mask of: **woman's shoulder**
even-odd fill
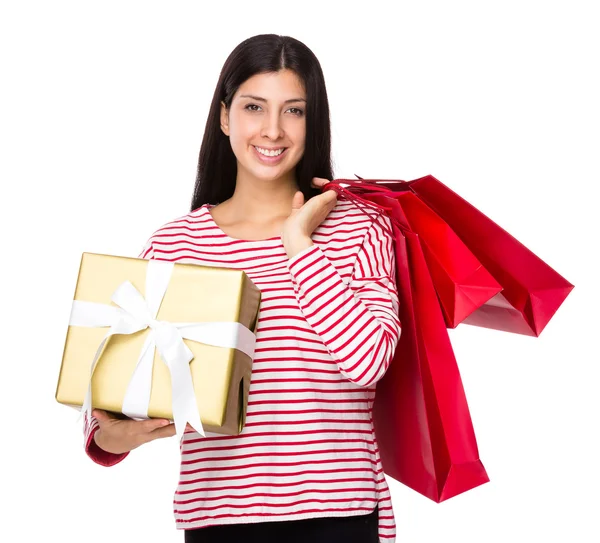
[[[373,228],[385,227],[390,225],[389,218],[380,210],[368,207],[360,202],[355,203],[351,201],[338,199],[335,207],[329,214],[318,230],[324,233],[331,233],[336,232],[340,234],[345,234],[349,237],[355,239],[361,236],[365,236],[367,232]]]
[[[364,207],[359,201],[356,205],[352,202],[344,199],[338,199],[334,208],[311,236],[314,242],[318,244],[325,254],[338,269],[343,278],[351,277],[353,266],[360,251],[367,246],[374,248],[383,241],[387,247],[390,241],[385,239],[385,234],[380,230],[381,218],[388,219],[380,210]]]

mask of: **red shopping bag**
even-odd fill
[[[466,319],[476,310],[502,290],[500,285],[447,224],[412,192],[399,193],[397,199],[407,219],[409,228],[418,235],[426,263],[448,327],[453,328]]]
[[[441,305],[446,325],[450,328],[454,328],[476,310],[502,290],[501,286],[482,265],[451,228],[432,210],[411,192],[406,182],[397,182],[392,186],[385,186],[363,181],[349,180],[334,180],[335,185],[342,181],[349,186],[348,191],[352,194],[381,194],[398,202],[411,231],[418,235],[430,275]]]
[[[350,185],[349,190],[358,193],[375,190],[389,193],[412,192],[448,225],[501,286],[503,290],[473,312],[463,321],[467,324],[532,336],[539,335],[562,304],[574,286],[520,242],[481,212],[434,177],[429,175],[412,181],[386,180],[356,180],[336,179],[334,183],[345,183]]]
[[[475,436],[465,394],[456,361],[451,347],[445,322],[418,236],[410,228],[406,217],[397,199],[375,193],[358,196],[334,184],[335,180],[329,187],[369,212],[376,209],[373,205],[384,208],[393,225],[402,332],[393,360],[384,377],[378,384],[374,408],[374,422],[382,463],[385,473],[436,502],[440,502],[489,481],[488,477],[479,457]]]
[[[539,335],[564,301],[574,286],[507,232],[470,204],[431,175],[408,182],[408,187],[453,229],[483,265],[503,287],[503,291],[470,315],[464,322],[472,325],[535,336]]]

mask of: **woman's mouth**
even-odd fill
[[[265,164],[275,164],[281,161],[289,148],[280,148],[272,150],[254,146],[252,146],[255,154],[260,161]]]

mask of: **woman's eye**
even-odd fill
[[[244,109],[254,112],[258,111],[261,107],[255,104],[247,104]],[[301,116],[305,113],[304,112],[303,110],[299,108],[291,108],[287,111],[292,111],[294,115]]]

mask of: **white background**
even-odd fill
[[[200,144],[212,95],[226,55],[243,39],[263,32],[290,35],[306,43],[319,58],[325,74],[331,108],[336,177],[412,179],[433,173],[516,237],[577,286],[538,339],[464,326],[450,332],[467,394],[482,459],[492,482],[438,505],[390,478],[399,542],[469,542],[600,541],[600,530],[593,519],[599,508],[598,391],[598,204],[593,194],[599,182],[599,21],[588,1],[427,2],[225,2],[63,2],[47,2],[3,2],[0,12],[1,86],[2,355],[0,386],[2,437],[0,541],[123,542],[183,542],[183,534],[175,530],[171,504],[180,465],[177,438],[157,441],[134,451],[124,462],[110,469],[96,465],[84,454],[77,412],[55,402],[54,395],[80,257],[83,251],[135,256],[154,229],[189,210]]]

